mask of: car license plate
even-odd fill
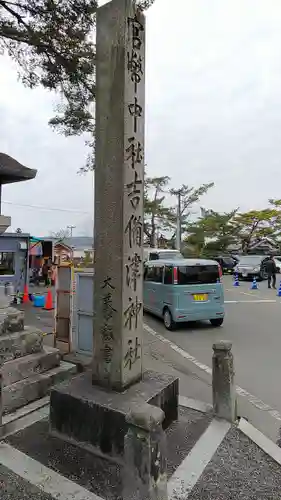
[[[208,299],[208,294],[195,294],[194,296],[193,294],[194,301],[207,301]]]
[[[246,272],[242,273],[242,277],[247,277],[248,275],[248,273],[244,273]]]

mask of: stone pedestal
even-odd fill
[[[109,390],[92,385],[91,373],[83,373],[70,381],[54,388],[51,393],[50,412],[50,433],[78,445],[94,453],[116,461],[123,460],[124,446],[124,440],[127,429],[126,417],[131,411],[132,407],[146,403],[162,408],[164,415],[163,427],[167,428],[178,416],[178,379],[173,376],[151,372],[145,372],[141,381],[128,388],[121,393]]]

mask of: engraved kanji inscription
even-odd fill
[[[143,61],[141,56],[138,52],[133,49],[132,51],[127,53],[127,68],[131,75],[131,81],[134,83],[135,87],[135,94],[137,91],[137,86],[141,81],[143,74]]]
[[[140,272],[141,270],[141,258],[136,252],[132,257],[128,257],[128,262],[126,265],[126,282],[127,286],[132,287],[133,290],[136,291],[137,285],[137,281],[141,274]]]
[[[126,154],[127,152],[126,158],[125,156],[126,161],[131,160],[131,165],[134,170],[136,164],[141,164],[143,160],[144,156],[143,147],[140,142],[135,139],[135,137],[130,137],[128,140],[129,145],[126,149]]]
[[[132,32],[133,48],[137,50],[140,50],[142,46],[142,32],[144,32],[144,27],[138,19],[137,15],[135,15],[134,18],[128,18],[128,25],[132,27]]]
[[[141,192],[140,188],[142,187],[142,180],[138,178],[138,174],[135,170],[134,175],[134,180],[126,185],[127,189],[129,190],[128,195],[130,199],[131,204],[134,209],[136,209],[139,204],[141,197]]]
[[[130,339],[128,341],[128,348],[124,358],[124,368],[128,367],[130,371],[135,362],[141,358],[140,353],[141,345],[138,340],[138,336],[137,338],[136,336],[135,343]]]
[[[104,346],[103,350],[104,356],[104,360],[107,364],[111,363],[112,357],[112,355],[113,349],[111,345],[106,343]]]
[[[138,102],[138,101],[137,97],[134,97],[134,102],[128,105],[128,109],[130,114],[134,119],[134,133],[137,133],[138,128],[137,126],[138,122],[138,118],[141,118],[143,115],[143,109]]]
[[[125,229],[125,234],[129,235],[128,236],[130,249],[134,246],[136,246],[141,247],[142,243],[142,226],[143,228],[142,220],[141,216],[139,216],[131,215],[131,216]]]
[[[117,312],[113,305],[113,296],[112,294],[115,288],[112,284],[112,278],[108,277],[102,282],[101,289],[103,290],[102,299],[102,322],[100,332],[102,338],[103,344],[102,349],[103,358],[106,364],[111,363],[113,349],[112,344],[114,338],[113,333],[113,315]]]
[[[109,288],[112,290],[116,289],[115,288],[111,283],[112,279],[111,277],[107,277],[103,282],[102,289]]]
[[[129,298],[130,303],[126,310],[124,312],[124,327],[126,327],[130,330],[135,329],[137,329],[138,325],[138,321],[139,315],[142,309],[142,304],[138,299],[136,296],[135,299]]]

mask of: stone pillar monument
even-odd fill
[[[143,261],[142,256],[143,232],[144,144],[145,80],[145,16],[137,10],[131,0],[115,0],[97,9],[97,34],[96,113],[96,159],[95,182],[95,267],[94,306],[95,310],[94,335],[93,382],[119,391],[142,378],[142,339]]]
[[[97,18],[96,91],[96,160],[95,183],[95,218],[94,313],[93,338],[94,348],[92,370],[75,378],[69,383],[55,387],[51,394],[50,415],[51,433],[101,455],[120,461],[124,459],[124,441],[128,426],[126,418],[132,407],[149,404],[159,407],[164,411],[163,429],[178,417],[178,379],[172,376],[143,370],[142,359],[143,313],[143,260],[142,256],[143,236],[144,143],[145,79],[145,18],[132,0],[113,0],[98,9]]]

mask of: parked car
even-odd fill
[[[235,266],[234,271],[240,279],[245,279],[249,278],[253,279],[255,276],[259,280],[267,279],[267,274],[264,265],[264,261],[268,258],[264,255],[246,255],[240,257],[239,263]]]
[[[232,274],[237,262],[233,257],[229,256],[219,256],[214,258],[214,260],[218,262],[220,264],[222,271],[223,274],[227,274],[231,273]]]
[[[184,258],[180,251],[179,250],[171,249],[166,249],[160,248],[162,249],[154,248],[144,248],[143,251],[143,258],[144,262],[153,260],[166,259],[182,259]]]
[[[163,319],[166,329],[171,330],[175,329],[179,323],[190,321],[198,321],[209,320],[213,327],[220,327],[223,323],[225,313],[224,306],[224,294],[223,285],[220,281],[221,273],[220,266],[216,261],[204,259],[181,259],[164,259],[152,261],[147,261],[144,266],[144,293],[143,304],[144,310],[157,316]]]

